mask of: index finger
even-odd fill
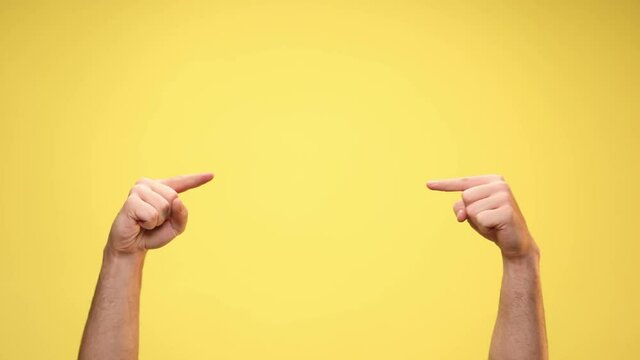
[[[432,190],[443,191],[463,191],[473,187],[498,181],[502,181],[503,177],[499,175],[483,175],[477,176],[456,178],[437,180],[432,180],[427,182],[427,187]]]
[[[186,191],[200,186],[208,182],[213,179],[214,175],[211,173],[201,173],[195,174],[183,175],[165,179],[160,179],[159,182],[166,185],[170,187],[178,193]]]

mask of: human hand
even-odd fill
[[[440,191],[462,191],[462,199],[454,204],[453,209],[459,222],[467,221],[476,231],[486,238],[494,242],[501,250],[504,257],[509,258],[518,258],[533,252],[537,252],[537,247],[529,232],[524,218],[507,183],[501,175],[484,175],[479,176],[428,181],[427,185],[429,189]]]
[[[185,230],[188,216],[187,210],[177,194],[199,186],[208,182],[213,178],[213,174],[204,173],[173,177],[166,179],[155,180],[146,178],[140,179],[132,188],[126,201],[112,224],[107,245],[109,249],[119,253],[140,253],[150,249],[161,248]]]

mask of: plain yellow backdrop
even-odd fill
[[[542,252],[542,277],[552,359],[637,359],[640,355],[640,239],[638,235],[640,103],[640,4],[636,1],[391,1],[383,2],[223,1],[0,1],[0,150],[2,154],[0,225],[0,359],[74,359],[95,284],[110,223],[135,179],[201,171],[215,172],[213,183],[183,195],[191,215],[187,233],[165,248],[149,253],[144,270],[140,359],[485,359],[497,308],[501,268],[498,249],[455,220],[450,207],[459,195],[431,193],[424,186],[426,179],[501,172],[511,184]]]

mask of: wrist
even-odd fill
[[[145,252],[126,253],[115,251],[107,245],[104,250],[103,260],[99,277],[99,285],[111,302],[124,301],[135,304],[139,301],[139,297],[145,256]]]
[[[113,249],[108,243],[103,250],[103,265],[115,265],[129,267],[140,267],[143,265],[147,250],[144,250],[132,252],[124,252]]]
[[[505,245],[500,246],[502,257],[505,262],[519,262],[538,259],[540,258],[540,250],[532,236],[527,232],[518,235],[517,239],[509,242]]]
[[[504,254],[502,255],[503,261],[504,268],[515,269],[518,271],[522,271],[528,269],[532,269],[536,271],[538,270],[540,259],[540,251],[537,245],[532,241],[530,245],[526,251],[516,256],[508,256]]]

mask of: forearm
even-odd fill
[[[491,360],[513,359],[528,360],[548,359],[544,313],[539,268],[539,252],[535,246],[528,255],[512,259],[503,257],[503,276],[498,315],[494,330],[491,344],[490,355]]]
[[[138,354],[139,308],[141,281],[145,252],[127,254],[117,253],[107,247],[104,252],[102,267],[84,332],[79,355],[79,360],[90,359],[94,360],[109,359],[137,359]]]

